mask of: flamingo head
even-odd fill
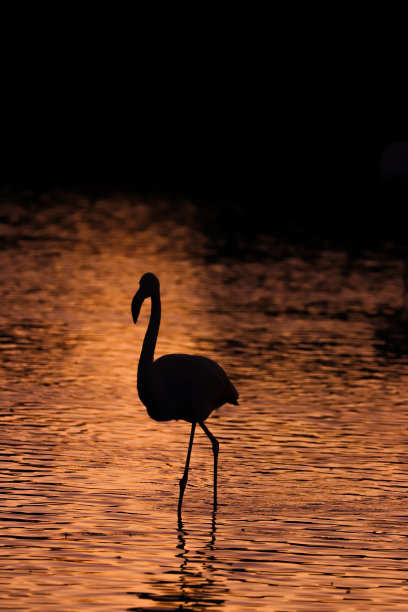
[[[133,321],[136,323],[138,318],[143,301],[147,298],[160,293],[160,286],[159,279],[152,273],[145,273],[141,278],[139,284],[139,288],[133,298],[131,308]]]

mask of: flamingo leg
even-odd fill
[[[219,443],[217,439],[213,435],[203,422],[199,422],[199,424],[212,443],[213,452],[214,460],[214,511],[217,506],[217,468],[219,448]]]
[[[188,472],[191,453],[193,443],[194,435],[196,424],[194,421],[192,424],[190,438],[184,473],[182,478],[181,478],[179,483],[180,487],[180,491],[178,507],[178,513],[180,518],[181,510],[184,492],[186,485],[188,477]]]

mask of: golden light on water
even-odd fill
[[[269,610],[404,610],[407,598],[406,563],[408,527],[406,515],[408,360],[388,353],[381,332],[401,295],[401,267],[397,256],[365,253],[346,274],[346,254],[338,251],[305,252],[300,249],[283,253],[271,243],[269,256],[251,260],[217,257],[195,223],[192,204],[173,212],[167,203],[90,202],[66,196],[58,205],[35,209],[2,227],[6,245],[0,254],[4,277],[2,292],[2,507],[3,564],[0,573],[4,609],[45,610],[108,609]],[[240,405],[223,407],[207,421],[220,443],[218,512],[212,515],[212,453],[206,437],[198,434],[193,448],[190,477],[184,500],[183,525],[177,523],[178,484],[187,451],[189,426],[183,422],[157,423],[149,419],[135,392],[137,362],[150,311],[147,302],[135,327],[130,317],[130,302],[142,273],[154,271],[161,280],[163,308],[157,353],[184,352],[208,355],[222,364],[240,391]]]

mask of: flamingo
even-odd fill
[[[151,297],[151,313],[138,364],[137,387],[139,398],[146,408],[149,416],[156,421],[183,420],[191,424],[190,438],[184,472],[179,484],[180,488],[178,511],[180,517],[184,492],[187,482],[190,459],[196,425],[200,426],[211,442],[213,451],[214,465],[214,511],[217,505],[217,467],[219,444],[204,422],[213,411],[226,403],[237,405],[239,394],[220,365],[207,357],[185,354],[167,354],[154,361],[154,354],[160,325],[161,315],[160,282],[153,273],[146,273],[141,277],[138,290],[132,299],[131,310],[134,323],[136,323],[144,300]]]

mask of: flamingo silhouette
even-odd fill
[[[217,466],[219,443],[204,423],[213,410],[227,403],[238,405],[238,393],[221,366],[209,358],[184,354],[171,354],[165,355],[154,361],[154,354],[161,318],[160,284],[158,278],[153,273],[146,273],[141,277],[138,290],[133,298],[131,308],[134,323],[136,323],[144,300],[151,297],[151,313],[138,365],[137,384],[139,398],[146,407],[150,417],[156,421],[183,420],[191,423],[191,433],[184,473],[180,481],[180,490],[178,512],[180,516],[184,492],[187,482],[189,465],[196,424],[198,423],[212,443],[214,462],[214,510],[217,504]]]

